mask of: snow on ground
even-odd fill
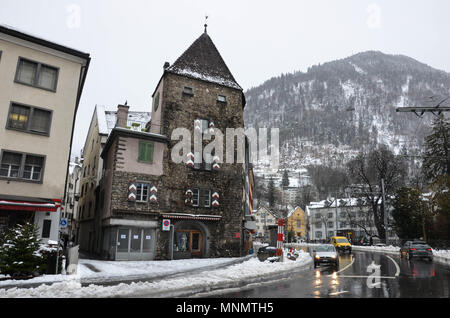
[[[170,275],[191,270],[200,269],[212,266],[225,266],[238,260],[238,258],[217,258],[215,259],[194,259],[166,261],[104,261],[84,259],[80,259],[79,262],[76,275],[65,275],[61,274],[55,275],[44,275],[28,280],[11,281],[11,280],[0,281],[0,288],[11,284],[18,285],[42,284],[60,282],[76,279],[82,282],[102,282],[121,279],[127,279],[137,277],[143,279],[147,279],[164,275]]]
[[[300,251],[296,261],[286,260],[282,262],[260,262],[255,256],[241,263],[225,267],[213,269],[189,275],[176,275],[170,279],[170,275],[161,280],[149,282],[140,282],[127,284],[123,283],[113,286],[102,286],[92,284],[86,287],[82,287],[79,276],[86,275],[85,268],[78,275],[66,276],[64,281],[28,289],[15,287],[8,289],[0,289],[0,298],[20,297],[25,298],[56,298],[131,297],[168,297],[199,292],[205,292],[216,289],[234,287],[250,282],[257,282],[273,275],[298,269],[311,262],[311,256],[307,253]],[[175,271],[199,265],[198,261],[205,262],[204,266],[213,265],[219,265],[216,259],[203,259],[197,260],[164,261],[146,262],[138,266],[137,262],[108,262],[96,263],[96,268],[108,273],[117,270],[117,274],[127,275],[140,273],[144,270],[159,274],[164,271],[169,274],[171,270]],[[88,273],[93,277],[97,274]],[[92,264],[93,260],[88,262]]]

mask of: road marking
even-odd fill
[[[340,291],[338,292],[331,293],[328,295],[333,296],[339,295],[344,293],[348,293],[350,291]]]
[[[352,262],[346,266],[342,269],[330,275],[328,275],[328,277],[332,277],[334,274],[338,274],[338,273],[342,272],[351,266],[352,266],[355,261],[355,257],[353,255],[352,258]]]
[[[394,259],[387,255],[384,256],[388,257],[395,265],[396,267],[396,272],[395,276],[398,277],[400,273],[400,268],[396,261]]]
[[[338,278],[342,277],[345,278],[377,278],[391,279],[395,279],[398,277],[384,276],[371,276],[355,275],[339,275]]]

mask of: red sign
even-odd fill
[[[235,234],[235,238],[240,238],[241,236],[242,235],[238,232],[236,233]]]

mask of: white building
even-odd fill
[[[312,202],[306,208],[306,212],[308,216],[310,225],[309,236],[309,240],[326,240],[333,236],[338,235],[350,237],[353,241],[366,237],[377,235],[377,232],[371,211],[371,206],[367,205],[362,199],[350,198],[338,199],[337,201],[333,199],[325,200],[318,202]],[[388,230],[390,240],[398,239],[392,230]]]
[[[254,214],[256,225],[255,235],[257,238],[261,238],[268,237],[268,226],[275,225],[277,225],[278,219],[278,218],[275,213],[271,211],[265,207],[260,207],[258,210],[254,211],[253,216]]]

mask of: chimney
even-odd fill
[[[120,105],[119,103],[117,110],[117,118],[116,127],[121,128],[125,128],[127,125],[128,114],[129,106],[125,105]]]
[[[164,70],[165,70],[170,67],[170,63],[169,62],[165,62],[164,67],[163,65]]]

